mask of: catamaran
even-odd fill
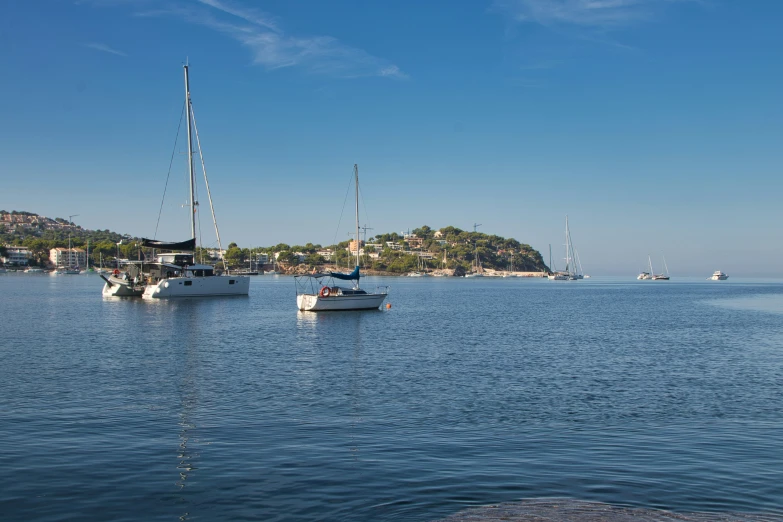
[[[338,311],[378,309],[388,295],[388,287],[378,287],[375,292],[369,292],[359,287],[360,273],[359,192],[358,165],[354,164],[354,177],[356,205],[356,240],[355,244],[356,256],[355,267],[352,273],[346,274],[337,272],[317,273],[295,276],[297,306],[300,311]],[[352,287],[338,286],[334,281],[353,281]]]
[[[240,295],[249,295],[249,276],[230,275],[223,259],[225,274],[218,274],[214,266],[195,262],[196,230],[196,214],[198,203],[195,198],[195,180],[193,138],[195,138],[218,243],[221,250],[222,248],[197,128],[189,89],[189,66],[185,65],[184,70],[188,152],[190,229],[191,239],[173,243],[147,239],[142,239],[142,246],[170,252],[159,254],[155,262],[147,263],[140,262],[129,265],[129,270],[124,274],[116,273],[110,277],[101,276],[106,282],[103,291],[104,295],[117,296],[128,295],[135,296],[139,295],[148,299],[187,297],[202,297]]]

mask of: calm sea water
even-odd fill
[[[292,278],[254,277],[249,297],[160,301],[103,299],[98,277],[3,274],[0,285],[0,520],[381,520],[426,521],[446,517],[468,507],[530,498],[559,497],[673,511],[761,512],[783,517],[783,283],[771,281],[685,281],[655,282],[615,279],[557,282],[517,279],[367,278],[364,287],[390,283],[390,311],[319,314],[296,312]]]

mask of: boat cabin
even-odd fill
[[[159,263],[164,264],[169,264],[179,266],[181,267],[193,265],[195,264],[194,259],[194,255],[191,253],[181,253],[171,253],[159,254],[157,259]]]
[[[148,273],[149,281],[154,282],[174,277],[208,277],[216,275],[214,267],[211,265],[195,264],[193,253],[167,253],[158,255],[158,262],[150,265]]]

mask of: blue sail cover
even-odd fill
[[[330,272],[329,275],[335,279],[344,280],[359,280],[360,276],[360,270],[358,264],[352,273],[348,274],[345,274],[337,272]]]

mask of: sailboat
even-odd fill
[[[566,215],[565,228],[565,270],[561,271],[557,271],[555,270],[546,277],[551,280],[577,280],[585,278],[581,273],[581,269],[577,269],[577,264],[575,252],[570,234],[568,219]],[[554,268],[551,261],[551,244],[550,247],[550,268]]]
[[[429,277],[429,275],[425,269],[425,264],[421,256],[421,248],[417,256],[417,265],[416,270],[406,274],[410,277]]]
[[[375,292],[369,292],[359,287],[360,273],[359,197],[358,165],[354,164],[354,177],[356,205],[356,263],[353,272],[346,274],[337,272],[317,273],[299,276],[295,276],[296,286],[297,307],[301,311],[341,311],[378,309],[388,295],[388,287],[378,287]],[[352,281],[354,285],[350,288],[336,285],[334,281]]]
[[[82,274],[93,274],[97,272],[91,267],[90,268],[89,253],[89,249],[90,241],[88,237],[87,241],[86,252],[86,266],[85,270],[81,271]]]
[[[567,272],[558,271],[554,265],[552,257],[551,243],[549,246],[549,267],[551,272],[546,276],[550,280],[568,280],[568,276]]]
[[[583,279],[583,276],[577,268],[577,264],[575,251],[570,234],[568,219],[566,215],[565,231],[566,239],[565,248],[566,246],[566,271],[568,279],[573,280]]]
[[[257,269],[253,270],[253,254],[251,249],[250,251],[248,268],[244,270],[238,271],[237,274],[242,275],[252,276],[259,275],[258,268],[256,262],[256,268]]]
[[[663,261],[665,266],[665,271],[666,271],[665,275],[663,274],[652,275],[651,278],[653,280],[669,280],[670,278],[667,264],[666,263],[665,257],[663,257]],[[652,267],[651,269],[651,274],[652,272]]]
[[[653,271],[651,263],[651,258],[648,254],[649,272],[645,271],[642,271],[637,277],[638,280],[651,280],[653,277],[654,272]]]
[[[128,292],[135,297],[141,290],[141,297],[149,299],[188,297],[206,297],[236,295],[248,295],[250,278],[246,276],[230,275],[223,259],[225,274],[217,273],[214,266],[196,263],[194,258],[196,243],[196,212],[198,204],[195,198],[195,188],[196,182],[193,159],[193,137],[195,137],[219,248],[223,250],[216,220],[190,94],[189,81],[189,66],[184,64],[185,98],[187,127],[189,186],[189,205],[191,239],[172,243],[142,238],[141,246],[170,252],[159,254],[155,262],[132,264],[122,278],[101,276],[106,282],[103,291],[104,295],[124,295]]]
[[[477,241],[475,247],[475,254],[470,273],[466,273],[464,277],[467,278],[484,277],[483,267],[481,263],[479,254],[478,250]]]
[[[102,252],[100,252],[99,255],[99,267],[97,271],[95,271],[99,274],[105,274],[109,272],[107,270],[103,268],[102,257]]]
[[[447,252],[444,248],[443,254],[443,258],[438,269],[431,274],[435,277],[444,277],[447,275],[445,271],[447,268]]]

